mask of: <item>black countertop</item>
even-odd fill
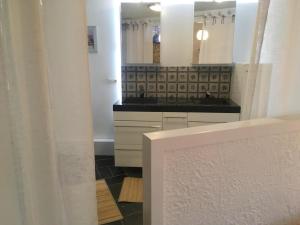
[[[185,99],[155,98],[125,98],[122,103],[118,102],[113,105],[113,111],[132,111],[155,112],[203,112],[226,113],[240,113],[240,106],[236,104],[236,103],[229,99],[209,98],[201,98],[189,100]]]

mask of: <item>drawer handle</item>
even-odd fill
[[[167,118],[180,119],[186,119],[188,117],[164,117],[162,118]]]
[[[153,125],[155,126],[140,126],[130,125],[132,126],[128,125],[127,126],[119,125],[115,125],[115,127],[120,127],[135,128],[161,128],[161,126],[157,125],[158,126]]]

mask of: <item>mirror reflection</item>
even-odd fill
[[[121,3],[121,13],[122,35],[122,65],[131,64],[160,64],[160,3]]]
[[[187,34],[186,42],[173,47],[186,49],[188,44],[190,55],[189,54],[188,64],[231,64],[233,61],[233,49],[234,37],[235,21],[236,1],[211,2],[207,1],[195,1],[194,8],[194,17],[190,18],[191,22],[187,21],[191,26],[190,35]],[[161,24],[167,24],[160,20],[164,19],[167,20],[166,15],[162,18],[160,14],[161,10],[161,6],[159,2],[155,3],[121,3],[121,10],[122,38],[122,65],[135,64],[160,64],[161,60],[161,48],[173,50],[165,47],[168,43],[165,42],[161,43]],[[174,32],[174,27],[171,29],[164,29],[164,32],[172,31],[183,37],[182,29],[179,25]],[[173,54],[165,50],[164,55],[169,55],[173,57],[181,57]],[[177,17],[172,14],[168,15],[180,20],[180,16]],[[164,38],[169,33],[162,33]],[[171,7],[182,7],[179,4]],[[170,25],[168,26],[174,26],[174,23]],[[177,62],[181,60],[173,60]]]
[[[193,45],[193,64],[213,64],[232,63],[233,59],[233,48],[235,15],[236,1],[214,2],[203,2],[199,1],[195,2],[194,11],[195,18],[194,22]]]

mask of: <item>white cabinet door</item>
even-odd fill
[[[221,123],[238,121],[240,117],[240,114],[238,113],[188,113],[188,122],[200,122],[217,123]]]
[[[142,137],[144,133],[146,133],[158,131],[162,129],[162,125],[161,122],[154,122],[134,121],[116,121],[114,122],[115,132],[115,149],[118,150],[122,149],[125,150],[142,150]]]
[[[186,128],[187,126],[187,113],[180,113],[174,112],[176,113],[170,112],[164,112],[163,115],[163,130],[168,130],[175,129]]]

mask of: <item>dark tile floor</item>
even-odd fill
[[[107,224],[108,225],[143,225],[143,208],[142,203],[118,203],[118,199],[120,192],[122,186],[123,178],[127,176],[134,177],[142,177],[142,168],[137,168],[115,167],[114,164],[114,160],[113,156],[95,156],[95,166],[96,178],[97,180],[101,179],[105,179],[116,202],[124,218],[123,220]]]

